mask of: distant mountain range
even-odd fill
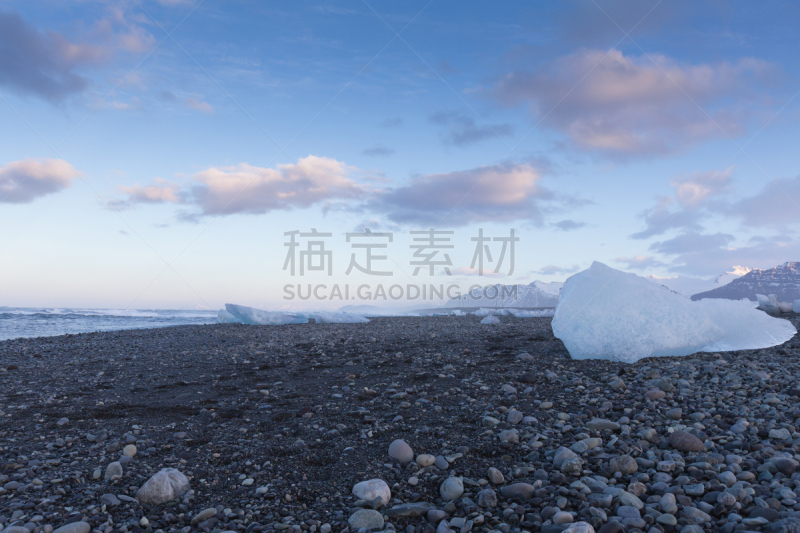
[[[687,297],[691,297],[696,294],[713,290],[721,287],[745,275],[754,269],[741,266],[734,266],[731,270],[720,275],[711,278],[705,279],[682,276],[678,276],[667,278],[650,275],[646,279],[660,284],[666,286],[672,290]]]
[[[783,265],[764,270],[755,269],[723,286],[691,295],[691,300],[699,300],[705,298],[738,299],[746,298],[752,301],[756,301],[756,293],[765,295],[776,294],[779,301],[792,302],[800,298],[800,262],[788,262]]]
[[[537,280],[527,285],[509,285],[497,284],[474,290],[460,297],[449,300],[445,303],[446,308],[472,307],[477,308],[492,308],[496,307],[513,308],[527,308],[554,307],[558,304],[559,292],[564,283],[558,282],[545,283]]]
[[[745,298],[756,301],[756,294],[776,294],[779,301],[790,302],[800,298],[800,262],[788,262],[781,266],[765,270],[736,266],[721,275],[706,279],[678,276],[666,278],[651,275],[646,278],[694,300],[706,298],[737,299]],[[564,286],[562,282],[543,282],[538,280],[528,284],[505,285],[501,284],[489,285],[448,301],[444,304],[444,308],[553,308],[558,304],[560,289]],[[369,316],[398,316],[412,311],[408,309],[389,309],[371,305],[349,305],[341,308],[342,311]]]

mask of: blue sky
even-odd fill
[[[612,1],[490,5],[434,1],[396,3],[384,1],[262,3],[185,0],[101,2],[0,2],[0,245],[0,305],[121,307],[216,308],[227,302],[268,307],[301,306],[283,299],[285,283],[380,283],[376,277],[345,272],[353,249],[344,234],[365,228],[394,234],[387,252],[393,283],[471,283],[558,281],[598,260],[639,274],[713,276],[737,265],[765,268],[800,257],[796,237],[800,215],[800,166],[796,150],[800,83],[795,29],[798,6],[791,3]],[[284,231],[315,229],[332,233],[333,272],[297,278],[282,269],[287,251]],[[452,276],[413,274],[410,231],[431,228],[452,230]],[[512,275],[478,276],[469,268],[479,227],[490,237],[517,233],[515,270]]]

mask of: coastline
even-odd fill
[[[469,524],[472,531],[560,530],[563,511],[600,529],[637,502],[619,491],[634,495],[642,506],[627,524],[678,530],[702,517],[705,529],[720,530],[733,512],[745,520],[787,518],[800,508],[790,497],[777,498],[775,485],[793,489],[797,473],[767,468],[779,455],[800,453],[800,435],[794,426],[800,393],[796,379],[800,365],[798,337],[771,349],[643,360],[632,365],[606,361],[573,361],[550,329],[550,319],[503,317],[499,326],[480,326],[480,317],[379,317],[366,324],[309,324],[261,327],[229,325],[179,326],[0,341],[0,465],[0,514],[6,526],[38,517],[36,528],[85,520],[97,531],[282,530],[344,531],[353,512],[365,504],[350,494],[354,484],[376,477],[388,482],[394,499],[380,512],[396,530],[428,531],[439,523],[397,506],[424,502],[447,514],[450,524]],[[192,492],[174,503],[149,508],[134,500],[137,488],[163,467],[176,467],[188,477]],[[403,438],[415,451],[443,459],[435,465],[399,464],[386,455],[390,442]],[[464,495],[452,503],[443,501],[439,486],[450,476],[463,477]],[[138,452],[124,463],[121,479],[103,480],[108,465],[119,460],[125,444],[134,444]],[[553,453],[563,447],[573,449],[581,464],[573,472],[555,464]],[[709,494],[723,494],[736,483],[748,485],[729,507],[707,502]],[[684,430],[698,437],[702,450],[678,450],[669,437]],[[572,484],[589,476],[605,478],[606,489],[583,482],[584,490]],[[676,496],[672,515],[660,502],[667,492]],[[493,489],[497,505],[484,507],[486,492]],[[505,480],[490,479],[489,468],[498,468]],[[740,434],[736,425],[741,418],[753,420]],[[731,463],[736,465],[733,484],[727,484]],[[191,520],[211,508],[198,523]]]

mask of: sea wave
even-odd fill
[[[36,308],[0,307],[0,340],[27,337],[40,337],[106,331],[186,325],[211,324],[216,322],[216,311],[190,310],[107,309],[91,308]]]
[[[30,316],[34,315],[47,316],[57,316],[61,317],[70,315],[86,317],[98,316],[103,317],[167,318],[173,317],[188,318],[204,318],[212,316],[216,316],[217,311],[187,310],[149,310],[127,309],[94,309],[72,308],[22,308],[0,307],[0,315],[15,315]]]

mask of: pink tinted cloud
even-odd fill
[[[183,186],[164,180],[156,180],[149,186],[119,187],[128,197],[123,200],[117,201],[115,205],[126,207],[144,203],[174,203],[198,207],[202,215],[228,215],[240,213],[261,214],[276,210],[284,210],[309,207],[315,204],[332,201],[357,199],[366,194],[368,189],[350,176],[359,170],[334,159],[309,155],[294,164],[279,165],[275,168],[259,167],[245,163],[224,167],[212,167],[195,174],[191,183]]]
[[[554,199],[554,195],[541,184],[542,172],[530,164],[503,164],[450,172],[417,176],[406,185],[383,191],[372,203],[372,207],[386,213],[389,218],[397,222],[436,223],[442,221],[449,225],[462,225],[471,221],[492,220],[497,221],[527,219],[541,224],[542,212],[539,201]]]
[[[535,69],[512,72],[498,81],[493,90],[494,96],[506,105],[528,104],[535,118],[566,134],[579,149],[619,155],[636,155],[669,152],[706,139],[741,135],[745,130],[746,113],[738,106],[729,104],[727,100],[740,98],[763,89],[771,83],[776,71],[769,63],[747,57],[733,63],[682,65],[663,55],[643,56],[627,56],[618,50],[583,49]]]
[[[0,203],[29,203],[40,197],[58,192],[70,186],[72,180],[80,176],[66,161],[47,159],[42,162],[32,159],[26,159],[9,163],[0,168]]]

